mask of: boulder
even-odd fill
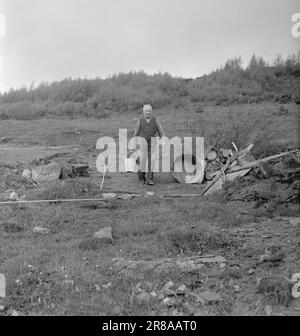
[[[151,295],[145,292],[141,292],[143,293],[138,294],[136,298],[138,304],[140,305],[144,304],[148,304],[150,302],[151,296]]]
[[[118,195],[115,193],[103,193],[103,198],[106,200],[112,199],[116,197]]]
[[[300,217],[294,217],[296,218],[291,218],[289,221],[290,224],[295,226],[300,225]]]
[[[32,174],[31,175],[31,171],[27,169],[25,169],[22,174],[22,178],[23,177],[27,179],[30,179]]]
[[[33,233],[40,234],[44,235],[49,233],[50,232],[49,229],[40,227],[36,227],[33,229]]]
[[[46,165],[37,167],[33,169],[32,170],[32,179],[36,182],[40,183],[41,182],[51,182],[56,180],[60,177],[61,171],[61,166],[57,163],[51,163]]]
[[[222,301],[222,297],[218,294],[210,291],[203,291],[205,292],[198,293],[197,296],[198,302],[201,302],[202,304],[209,303],[213,303]]]
[[[105,227],[94,234],[93,238],[106,241],[109,242],[113,242],[114,240],[113,236],[112,235],[112,228],[110,227]]]

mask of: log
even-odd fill
[[[230,158],[229,158],[227,162],[221,169],[217,174],[211,183],[209,183],[202,193],[203,197],[205,195],[210,188],[222,178],[227,170],[236,159],[244,156],[250,152],[254,146],[253,144],[250,144],[247,148],[234,154],[235,155]]]
[[[233,172],[237,172],[248,168],[252,168],[261,164],[264,163],[289,155],[300,151],[299,149],[291,151],[288,152],[275,155],[271,156],[261,159],[253,161],[250,162],[245,164],[242,166],[237,166],[230,169],[230,173]]]
[[[210,151],[207,155],[207,160],[210,161],[214,161],[217,157],[217,153],[214,151]]]

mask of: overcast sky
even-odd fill
[[[297,52],[300,45],[300,38],[296,39],[291,34],[292,23],[291,18],[293,13],[300,12],[300,0],[133,0],[1,0],[0,10],[6,17],[6,38],[0,38],[1,72],[0,90],[31,84],[62,79],[66,77],[105,77],[113,73],[143,70],[149,73],[161,71],[184,77],[196,77],[213,70],[225,63],[228,58],[240,56],[247,62],[253,53],[272,61],[278,52],[285,56]]]

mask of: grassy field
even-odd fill
[[[0,206],[0,272],[6,275],[8,284],[5,314],[39,315],[267,315],[265,306],[272,305],[272,314],[299,314],[299,301],[283,302],[278,294],[257,291],[257,281],[266,276],[281,276],[290,279],[293,274],[300,271],[299,225],[290,225],[290,217],[300,216],[298,204],[282,207],[268,212],[254,208],[254,202],[228,201],[223,193],[204,198],[161,198],[162,194],[199,193],[203,189],[203,185],[186,185],[175,183],[169,173],[158,173],[155,178],[155,187],[138,185],[136,174],[127,173],[108,173],[102,192],[133,193],[142,195],[127,201],[115,199],[104,202],[62,203]],[[127,128],[132,136],[139,114],[133,113],[124,115],[115,114],[103,119],[43,119],[31,121],[3,120],[0,124],[0,136],[6,143],[0,144],[0,193],[12,188],[20,195],[26,194],[26,199],[73,198],[93,198],[100,197],[101,174],[96,171],[96,159],[99,154],[95,148],[97,139],[103,136],[117,137],[119,128]],[[299,106],[292,104],[270,104],[237,105],[225,107],[205,107],[201,114],[193,104],[184,110],[167,108],[156,112],[168,136],[204,136],[206,143],[219,147],[231,146],[233,140],[241,149],[254,142],[253,154],[258,158],[298,147]],[[72,159],[84,160],[89,163],[91,177],[61,180],[36,187],[24,184],[20,176],[23,169],[30,166],[30,161],[44,158],[62,162]],[[218,263],[206,264],[201,270],[185,271],[176,268],[159,272],[146,271],[122,272],[114,267],[116,260],[157,260],[161,258],[187,258],[208,255],[221,256],[226,259],[225,266]],[[260,256],[271,246],[279,246],[285,257],[277,264],[260,262]],[[92,238],[95,231],[111,226],[116,240],[112,243],[100,242]],[[6,148],[74,145],[82,139],[76,152],[39,149],[27,150]],[[197,295],[205,290],[215,293],[220,298],[202,302]],[[174,293],[180,286],[185,285],[184,294],[170,294],[165,286],[171,280]],[[32,232],[36,225],[49,229],[48,235],[39,235]],[[155,192],[153,196],[146,196],[147,191]]]

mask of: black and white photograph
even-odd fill
[[[200,332],[202,319],[209,317],[300,316],[300,45],[300,0],[0,0],[0,322],[8,317],[97,316],[97,336],[107,332],[131,334],[141,332]]]

